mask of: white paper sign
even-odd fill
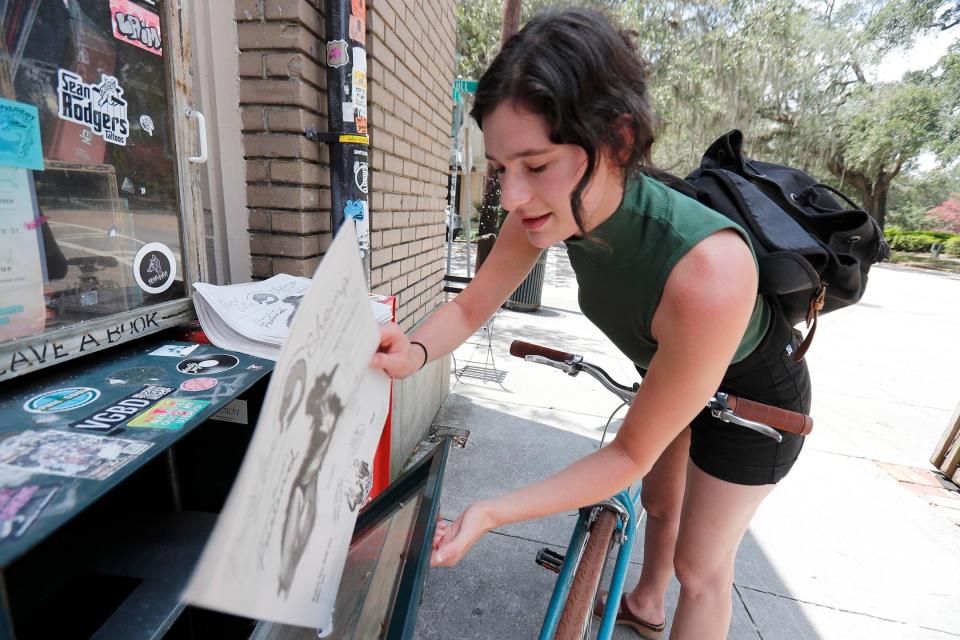
[[[379,333],[369,303],[353,224],[348,221],[342,226],[313,279],[313,283],[300,306],[270,382],[255,432],[235,485],[185,593],[185,602],[242,616],[319,629],[326,635],[332,631],[332,612],[359,506],[358,487],[369,485],[373,458],[389,405],[389,381],[383,372],[367,366],[379,343]]]
[[[26,169],[11,167],[0,167],[0,342],[41,332],[45,325],[45,304],[43,294],[43,266],[39,236],[41,223],[35,201],[30,172]]]

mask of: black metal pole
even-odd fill
[[[367,66],[365,40],[366,0],[325,0],[327,43],[326,48],[328,114],[328,134],[313,134],[317,140],[328,143],[330,148],[331,192],[331,217],[332,231],[336,233],[347,217],[355,221],[365,271],[369,274],[370,223],[369,204],[369,154],[367,88]]]

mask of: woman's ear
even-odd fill
[[[634,120],[633,116],[625,113],[620,115],[613,124],[614,136],[620,141],[618,157],[616,158],[621,166],[629,160],[634,143],[634,132],[633,128]]]

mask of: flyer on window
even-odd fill
[[[341,228],[300,305],[275,368],[254,435],[234,487],[184,595],[185,602],[246,617],[317,629],[321,638],[332,632],[332,613],[358,510],[371,486],[372,461],[388,409],[390,381],[382,371],[369,369],[369,361],[379,345],[379,331],[368,298],[355,230],[349,220]]]
[[[39,218],[30,170],[0,165],[0,342],[41,332],[45,325],[45,306],[43,294],[43,269],[39,227],[42,222]]]

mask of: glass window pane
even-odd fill
[[[0,113],[0,342],[183,297],[182,235],[170,100],[167,91],[161,2],[152,0],[14,0],[0,3],[2,22],[0,29]],[[30,140],[38,127],[44,170],[29,169]],[[30,122],[29,110],[35,108],[34,124]]]

